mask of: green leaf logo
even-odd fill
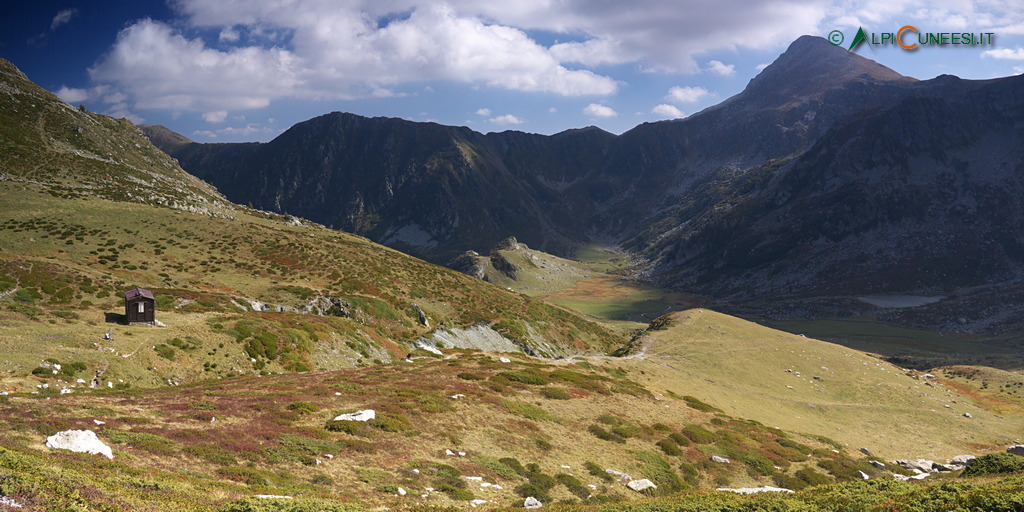
[[[857,47],[860,44],[866,39],[866,35],[862,27],[860,27],[857,32],[849,48],[849,51],[854,51]]]

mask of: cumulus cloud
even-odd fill
[[[721,76],[730,76],[735,74],[735,66],[730,64],[725,64],[717,60],[710,60],[706,68],[711,73]]]
[[[106,56],[91,69],[94,81],[116,86],[130,95],[132,107],[198,111],[235,110],[260,107],[280,98],[337,99],[395,96],[433,82],[454,82],[480,87],[568,96],[610,96],[623,85],[599,67],[627,65],[648,72],[736,74],[735,66],[715,60],[701,66],[709,52],[781,47],[803,34],[823,34],[836,27],[916,22],[937,29],[964,26],[1009,34],[1024,33],[1024,10],[1012,2],[961,2],[937,7],[922,1],[852,0],[840,3],[819,0],[722,0],[710,4],[696,0],[638,0],[634,2],[587,2],[583,0],[494,2],[456,0],[434,3],[417,0],[353,0],[341,3],[324,0],[170,0],[177,17],[165,23],[142,19],[123,30]],[[555,44],[541,44],[530,35],[536,31],[555,35]]]
[[[487,108],[481,108],[476,111],[476,115],[483,116],[487,116],[491,115],[491,110]]]
[[[617,112],[613,109],[607,106],[594,103],[591,103],[582,110],[584,114],[590,117],[596,117],[605,118],[617,116]]]
[[[99,63],[88,71],[94,81],[116,84],[135,98],[136,109],[206,110],[259,108],[268,105],[272,99],[289,95],[301,82],[299,60],[292,52],[279,48],[238,47],[225,52],[207,48],[201,39],[187,39],[166,24],[148,19],[137,22],[121,32],[111,52]]]
[[[499,116],[489,119],[490,122],[501,125],[516,125],[524,123],[522,119],[510,114]]]
[[[1024,60],[1024,48],[1018,47],[1014,49],[1004,48],[983,51],[981,54],[982,57],[1007,60]]]
[[[685,117],[685,114],[676,107],[668,104],[659,104],[652,109],[651,113],[658,115],[665,118],[680,118]]]
[[[205,121],[211,123],[220,123],[225,121],[229,112],[222,110],[219,111],[213,111],[205,113],[202,116]]]
[[[85,101],[90,98],[89,92],[87,90],[78,88],[71,88],[63,86],[58,90],[53,93],[67,103],[77,103]]]
[[[702,87],[693,87],[687,86],[685,87],[675,86],[670,88],[665,98],[667,100],[679,103],[695,103],[711,95],[711,93],[706,89]]]
[[[278,98],[347,99],[362,97],[387,97],[397,95],[391,88],[403,84],[438,80],[482,85],[496,88],[571,96],[615,94],[618,82],[588,70],[567,68],[548,50],[518,28],[485,22],[474,16],[462,16],[447,5],[415,7],[409,16],[378,27],[377,19],[363,10],[339,8],[310,0],[299,0],[287,8],[276,2],[224,2],[215,7],[183,0],[174,4],[188,15],[193,27],[220,26],[219,42],[232,44],[240,40],[239,25],[249,34],[246,45],[229,45],[222,49],[210,48],[201,37],[192,38],[170,24],[148,19],[139,21],[121,31],[111,51],[89,71],[92,80],[116,85],[132,95],[138,108],[198,110],[259,108]]]
[[[602,38],[598,39],[592,39],[582,42],[561,43],[553,45],[550,49],[553,56],[564,62],[580,63],[586,66],[598,66],[608,64],[613,65],[635,61],[641,57],[640,53],[634,50],[627,50],[620,42],[608,39]]]
[[[55,31],[59,27],[70,22],[72,18],[78,14],[78,9],[66,9],[58,12],[52,20],[50,28],[51,31]]]

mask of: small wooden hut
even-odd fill
[[[125,316],[129,324],[153,324],[155,321],[155,298],[151,291],[137,287],[125,292]]]

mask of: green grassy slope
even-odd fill
[[[0,387],[11,390],[48,384],[64,387],[101,373],[104,382],[149,385],[246,374],[329,369],[385,362],[407,355],[413,347],[407,343],[441,325],[463,327],[479,323],[489,324],[523,347],[546,347],[538,352],[552,356],[587,352],[605,353],[624,341],[620,335],[570,312],[424,262],[357,237],[286,216],[268,214],[227,203],[210,186],[179,169],[174,161],[156,149],[129,123],[75,109],[33,84],[6,61],[0,61],[0,333]],[[122,293],[138,285],[157,293],[157,317],[166,327],[121,326]],[[46,358],[83,363],[86,368],[71,375],[30,375]],[[100,339],[111,328],[114,341]]]
[[[1024,433],[1019,414],[995,410],[956,390],[858,351],[841,346],[773,330],[709,310],[696,309],[668,315],[666,328],[650,332],[643,342],[642,355],[623,361],[623,367],[646,371],[646,381],[651,387],[699,397],[729,413],[793,431],[825,434],[854,449],[862,447],[886,458],[931,457],[938,459],[1010,445]]]

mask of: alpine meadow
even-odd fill
[[[333,112],[297,123],[267,142],[197,142],[166,127],[91,112],[35,85],[13,62],[0,62],[0,510],[277,512],[509,510],[527,508],[569,512],[782,511],[1012,511],[1024,509],[1024,99],[1024,77],[913,79],[820,37],[801,36],[738,93],[687,117],[640,124],[618,135],[594,126],[545,135]]]

